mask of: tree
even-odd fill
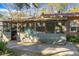
[[[51,7],[52,10],[55,6],[56,8],[56,9],[59,13],[65,10],[65,7],[70,3],[48,3],[48,6]]]
[[[9,7],[7,3],[3,4],[2,4],[5,9],[8,10],[9,14],[13,21],[13,17],[12,12]]]
[[[26,9],[25,8],[26,12],[27,14],[27,11],[30,7],[31,6],[27,3],[16,3],[15,6],[17,7],[17,11],[23,12],[22,8],[23,9],[24,6]]]
[[[40,5],[39,3],[32,3],[35,8],[35,12],[36,10],[35,15],[37,15],[38,11],[38,9]]]
[[[2,16],[4,15],[0,14],[0,18],[4,17]]]
[[[46,9],[44,7],[41,11],[42,14],[45,14],[46,13]]]
[[[21,11],[24,6],[27,8],[31,8],[30,7],[28,3],[6,3],[2,4],[7,11],[8,9],[9,14],[13,21],[16,15],[18,19],[19,18],[21,18],[17,15],[19,15],[24,11]],[[12,12],[13,9],[16,10],[17,13],[14,17],[13,12],[13,10]],[[20,14],[20,12],[21,12],[21,13]]]
[[[79,12],[79,8],[78,7],[74,7],[70,9],[69,12]]]
[[[39,7],[39,3],[33,3],[34,7],[38,8]]]
[[[32,4],[26,3],[21,3],[17,4],[16,2],[16,6],[19,7],[19,11],[20,10],[25,6],[27,10],[32,7],[30,5]],[[33,6],[37,9],[38,9],[39,5],[39,3],[32,3]],[[36,9],[36,14],[37,12],[37,11]],[[27,12],[27,11],[26,10],[26,12]]]

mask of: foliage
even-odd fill
[[[0,55],[10,55],[14,54],[12,50],[7,48],[6,49],[6,45],[7,43],[0,41]]]
[[[55,7],[57,8],[55,9],[59,12],[60,11],[61,12],[65,10],[65,7],[69,4],[67,3],[48,3],[48,6],[52,8]]]
[[[79,10],[79,8],[75,7],[73,8],[72,8],[68,11],[71,12],[78,12]]]
[[[0,41],[0,51],[4,51],[3,50],[5,47],[6,42],[5,44],[4,42]]]
[[[41,13],[45,13],[44,14],[46,13],[46,9],[44,7],[41,11]]]
[[[79,43],[79,35],[74,35],[70,36],[67,36],[67,40],[70,42]]]
[[[4,15],[0,14],[0,18],[4,17],[2,16]]]
[[[39,7],[39,3],[33,3],[34,7],[38,8]]]
[[[16,3],[15,6],[17,6],[19,9],[20,10],[25,6],[27,9],[31,7],[30,6],[28,3]]]

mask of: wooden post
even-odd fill
[[[34,31],[36,31],[36,22],[34,22]]]
[[[70,31],[70,23],[69,19],[66,23],[66,33],[67,35]]]
[[[54,24],[55,28],[56,26],[56,21]],[[55,32],[54,33],[56,34],[56,29],[54,30]]]
[[[18,22],[17,25],[17,37],[19,35],[20,37],[20,34],[18,30]],[[18,38],[17,39],[18,41]]]
[[[34,22],[34,26],[33,37],[33,41],[31,42],[33,42],[35,38],[34,37],[35,33],[36,35],[36,22]]]

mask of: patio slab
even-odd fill
[[[12,41],[10,42],[6,45],[7,47],[8,48],[13,49],[13,50],[17,52],[15,53],[17,53],[20,55],[34,55],[34,54],[39,56],[40,55],[58,55],[63,56],[61,55],[66,56],[78,56],[79,54],[77,50],[77,49],[74,44],[68,42],[66,45],[60,45],[46,44],[31,44],[31,45],[27,43],[26,44],[26,45],[17,44],[16,41]],[[20,53],[18,53],[18,52],[19,52]]]

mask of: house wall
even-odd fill
[[[62,36],[63,36],[63,34],[59,33],[61,34],[51,33],[47,33],[41,32],[39,33],[34,34],[35,36],[34,37],[38,39],[45,39],[43,40],[47,39],[49,42],[49,39],[54,40],[55,40],[58,35],[58,38]],[[78,31],[78,32],[70,32],[70,23],[72,20],[72,19],[68,19],[66,22],[65,20],[67,31],[64,32],[64,36],[66,37],[65,34],[68,35],[70,35],[79,34],[79,24],[78,25],[78,29],[77,27]],[[7,41],[11,40],[11,32],[3,32],[3,38],[6,42]],[[17,40],[19,41],[23,39],[27,33],[25,32],[21,33],[23,32],[17,32]],[[79,22],[79,20],[77,18],[78,22]],[[73,20],[74,20],[75,19],[73,19]]]
[[[4,32],[3,35],[3,41],[7,42],[11,40],[11,32]]]
[[[67,35],[72,35],[79,34],[79,23],[79,19],[68,19],[67,23],[66,21],[66,25],[67,31],[65,32],[66,34]],[[70,30],[71,28],[70,23],[75,20],[76,20],[78,21],[78,23],[77,32],[71,32]]]
[[[0,41],[2,41],[2,37],[3,29],[3,24],[4,23],[0,22]]]

